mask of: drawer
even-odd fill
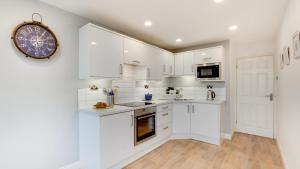
[[[157,112],[167,111],[171,110],[171,106],[172,108],[171,104],[167,104],[165,105],[161,105],[157,107]]]
[[[161,140],[162,140],[166,138],[171,136],[171,125],[172,124],[168,123],[163,125],[159,127],[158,128],[158,139]]]
[[[169,123],[171,120],[171,111],[164,111],[157,113],[157,126],[161,126],[162,124]]]

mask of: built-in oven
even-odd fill
[[[135,125],[134,129],[135,131],[134,144],[137,145],[152,138],[156,136],[156,106],[152,106],[154,107],[149,107],[135,110],[134,112],[135,120]]]
[[[217,62],[215,63],[208,63],[200,64],[196,65],[196,78],[202,81],[221,81],[223,79],[222,76],[222,66],[221,62]]]

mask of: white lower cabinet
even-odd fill
[[[186,139],[190,138],[201,141],[207,142],[213,144],[219,145],[221,142],[221,120],[220,116],[222,112],[222,105],[212,104],[190,103],[174,103],[173,108],[173,139]]]
[[[101,145],[101,159],[103,169],[109,168],[130,156],[133,150],[134,146],[134,112],[127,112],[126,113],[122,113],[114,115],[106,116],[100,118],[101,140],[100,139]]]
[[[174,103],[173,106],[173,136],[177,138],[185,138],[189,137],[191,120],[190,115],[190,104],[188,103]]]

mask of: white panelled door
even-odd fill
[[[237,131],[261,136],[273,138],[273,85],[273,56],[265,56],[261,57],[247,58],[238,60],[237,79]]]

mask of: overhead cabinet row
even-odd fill
[[[146,70],[145,79],[150,80],[160,80],[164,76],[170,76],[174,74],[173,70],[174,68],[174,55],[170,52],[158,48],[141,42],[126,36],[105,29],[92,24],[87,24],[80,29],[79,38],[79,79],[100,78],[121,78],[124,72],[124,64],[126,64],[144,67]]]
[[[201,64],[220,63],[221,66],[222,64],[222,70],[220,71],[224,72],[224,67],[226,66],[223,66],[225,62],[224,53],[224,47],[222,46],[218,46],[216,47],[208,48],[178,53],[175,54],[175,71],[174,75],[177,76],[191,75],[195,75],[197,70],[197,65]]]

